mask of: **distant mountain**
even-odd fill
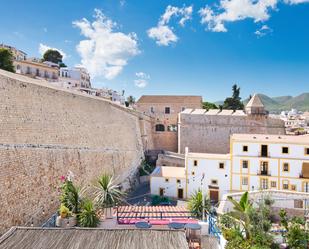
[[[272,113],[276,113],[294,108],[300,111],[309,111],[309,93],[304,93],[296,97],[288,96],[270,97],[266,95],[262,94],[258,94],[258,95],[265,106],[266,110],[267,110]],[[244,104],[247,104],[249,100],[247,98],[244,102]]]
[[[263,94],[258,94],[258,95],[265,106],[266,110],[267,110],[271,113],[280,113],[281,111],[285,111],[290,110],[294,108],[300,111],[309,111],[309,93],[304,93],[300,95],[295,97],[291,96],[287,96],[271,97],[268,96]],[[218,101],[214,104],[219,105],[223,104],[223,101]],[[243,101],[245,105],[248,103],[249,99],[247,99]]]

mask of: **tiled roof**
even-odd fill
[[[202,102],[202,97],[200,96],[184,96],[174,95],[176,96],[170,95],[144,95],[140,97],[140,99],[136,102],[139,103],[184,103],[182,104],[194,103],[201,104]]]

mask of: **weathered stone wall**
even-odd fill
[[[115,173],[125,188],[131,180],[128,176],[134,174],[143,156],[143,143],[152,146],[152,140],[146,133],[151,127],[150,121],[135,112],[102,99],[51,87],[45,83],[22,76],[5,72],[0,70],[0,201],[1,205],[0,214],[0,233],[12,225],[37,224],[41,222],[58,208],[58,190],[60,183],[59,177],[66,174],[69,170],[73,172],[75,181],[80,185],[87,185],[103,172]]]
[[[188,147],[190,151],[197,153],[229,153],[230,149],[230,135],[236,133],[263,134],[285,134],[284,122],[282,120],[271,118],[266,115],[244,115],[242,116],[224,115],[187,114],[181,112],[180,116],[178,144],[179,153],[185,153],[185,147]]]

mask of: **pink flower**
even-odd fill
[[[63,174],[60,178],[60,180],[64,182],[66,179],[66,178]]]

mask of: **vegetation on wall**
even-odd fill
[[[0,48],[0,69],[7,70],[5,71],[15,72],[14,66],[13,63],[13,56],[10,50],[9,50],[5,48]]]

